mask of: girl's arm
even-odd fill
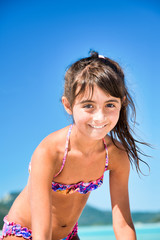
[[[128,183],[130,168],[130,163],[128,157],[128,156],[125,151],[120,150],[116,150],[113,158],[112,156],[113,164],[112,168],[110,172],[110,187],[111,199],[112,209],[113,227],[115,234],[117,240],[136,240],[136,235],[134,227],[131,216],[129,202],[128,187]]]
[[[31,170],[29,182],[29,191],[31,210],[31,215],[32,235],[34,240],[51,240],[52,236],[52,223],[51,192],[51,185],[54,173],[55,173],[54,167],[54,161],[55,157],[53,156],[51,157],[50,151],[41,143],[35,151],[32,157],[31,164]]]

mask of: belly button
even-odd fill
[[[62,227],[67,227],[66,223],[65,225],[60,226]]]

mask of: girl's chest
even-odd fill
[[[61,182],[68,184],[76,183],[81,181],[86,182],[92,181],[97,179],[101,177],[104,173],[106,165],[106,151],[104,150],[103,152],[95,154],[91,154],[90,156],[84,156],[83,154],[76,152],[69,152],[66,159],[62,172],[58,175],[54,181]]]

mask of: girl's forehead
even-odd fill
[[[116,97],[112,96],[106,91],[102,89],[96,85],[95,85],[92,87],[87,86],[83,92],[79,94],[76,98],[78,98],[75,100],[79,101],[86,100],[94,100],[94,101],[98,99],[108,99],[113,98],[117,99]],[[80,88],[81,87],[79,87],[78,92]]]

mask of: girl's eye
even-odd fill
[[[85,108],[89,109],[93,108],[93,105],[89,104],[85,105],[82,107]]]
[[[115,105],[111,103],[110,103],[106,105],[106,107],[113,108],[115,107]]]

